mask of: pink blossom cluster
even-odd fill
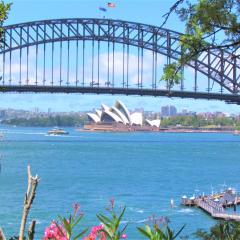
[[[107,238],[106,239],[106,234],[102,231],[100,231],[104,229],[104,225],[102,223],[101,225],[92,227],[91,231],[89,235],[83,238],[83,240],[98,240],[96,239],[102,240],[106,240]],[[122,234],[121,238],[123,239],[127,239],[127,235],[126,234]]]
[[[89,235],[83,238],[83,240],[95,240],[99,237],[100,240],[106,240],[106,236],[104,232],[102,231],[100,230],[102,230],[104,226],[101,224],[102,225],[92,227],[91,231]]]
[[[45,229],[44,238],[43,240],[69,240],[66,235],[66,233],[64,229],[59,225],[57,226],[55,222],[51,222],[53,223],[48,227]]]

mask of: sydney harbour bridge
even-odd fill
[[[0,51],[0,92],[6,92],[61,93],[77,93],[116,94],[150,96],[162,96],[186,98],[223,100],[229,103],[240,104],[240,58],[236,54],[217,49],[210,49],[200,54],[197,59],[189,62],[187,66],[181,69],[181,82],[169,90],[168,84],[164,81],[160,81],[164,65],[178,60],[182,53],[180,41],[181,33],[151,25],[125,21],[108,19],[90,19],[75,18],[73,19],[59,19],[38,21],[16,24],[4,27],[4,43]]]

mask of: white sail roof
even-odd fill
[[[96,113],[101,119],[102,111],[101,110],[97,109],[96,112]]]
[[[119,100],[117,100],[115,104],[115,107],[125,115],[131,125],[131,118],[130,113],[126,106]]]
[[[108,116],[116,122],[123,123],[123,120],[114,113],[109,110],[105,110],[102,114],[101,119],[101,121],[104,121],[104,117],[107,115]]]
[[[160,119],[150,120],[146,119],[146,121],[150,126],[154,126],[159,128],[160,126],[161,120]]]
[[[117,117],[120,117],[122,121],[125,125],[128,124],[129,124],[129,120],[127,118],[120,110],[115,107],[112,107],[111,110],[113,112],[117,115],[119,116]]]
[[[131,124],[134,125],[138,125],[142,126],[143,124],[143,117],[142,113],[136,112],[135,112],[131,114]]]
[[[104,111],[111,109],[109,108],[111,107],[106,106],[108,105],[102,104],[101,104],[103,112]]]
[[[87,113],[88,117],[93,121],[96,122],[94,123],[100,122],[101,119],[100,118],[97,114],[93,113]]]

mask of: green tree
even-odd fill
[[[240,238],[240,223],[238,222],[230,222],[222,221],[212,227],[209,231],[199,230],[194,234],[198,239],[207,240],[239,240]]]
[[[1,43],[0,47],[3,47],[4,41],[5,41],[4,36],[4,34],[3,25],[5,21],[8,17],[8,13],[9,13],[11,7],[11,3],[5,3],[2,1],[0,1],[0,43]]]
[[[172,63],[164,66],[163,73],[163,77],[162,75],[161,80],[163,80],[167,82],[168,89],[170,90],[174,85],[175,84],[179,84],[182,78],[181,74],[178,70],[178,64],[175,62]]]
[[[170,80],[164,76],[169,76],[168,72],[173,72],[176,74],[171,74],[171,81],[174,85],[179,83],[179,77],[178,73],[182,66],[186,65],[190,61],[196,59],[201,53],[212,49],[227,50],[235,53],[235,57],[239,57],[237,51],[240,46],[240,4],[239,0],[199,0],[195,1],[185,0],[179,0],[174,3],[169,12],[165,14],[165,18],[163,25],[166,23],[170,15],[174,12],[179,16],[180,20],[185,23],[185,31],[179,40],[182,47],[182,55],[180,59],[172,65],[171,63],[167,69],[166,66],[163,80],[168,81]]]

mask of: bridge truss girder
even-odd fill
[[[5,64],[5,54],[10,53],[16,50],[20,50],[21,55],[21,49],[48,43],[76,41],[79,40],[88,41],[120,43],[124,46],[134,46],[141,50],[146,49],[152,51],[156,58],[157,53],[167,56],[169,63],[172,59],[176,60],[180,58],[181,54],[180,33],[163,28],[144,24],[117,20],[105,19],[57,19],[55,20],[46,20],[12,25],[4,27],[5,33],[5,43],[0,51],[3,56],[3,67]],[[216,49],[212,49],[200,54],[197,59],[188,63],[189,66],[195,70],[195,79],[194,94],[198,89],[198,83],[197,74],[198,72],[206,76],[208,79],[207,91],[210,95],[210,79],[218,83],[221,88],[221,93],[225,89],[229,95],[239,95],[240,85],[240,58],[231,53]],[[152,89],[155,90],[157,83],[156,73],[152,83]],[[142,88],[142,79],[138,84],[138,88]],[[181,81],[181,90],[184,91],[183,81]],[[3,69],[3,85],[5,85],[4,73]],[[122,87],[128,88],[128,83]]]

